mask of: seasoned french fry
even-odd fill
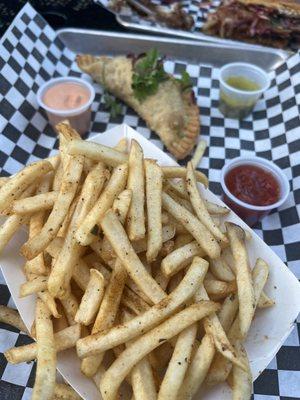
[[[169,254],[162,260],[161,265],[161,269],[165,276],[172,276],[176,274],[180,270],[187,266],[192,260],[194,256],[200,256],[200,257],[205,255],[205,253],[200,247],[196,241],[187,244],[181,247],[176,249]]]
[[[45,303],[48,308],[50,312],[54,318],[61,318],[61,315],[59,314],[55,300],[50,294],[47,290],[42,290],[37,293],[37,296]]]
[[[128,171],[128,167],[127,164],[123,164],[118,167],[114,169],[113,173],[104,190],[97,201],[89,212],[86,216],[84,220],[75,233],[75,237],[79,244],[83,246],[87,245],[92,243],[94,236],[91,232],[95,225],[100,223],[106,211],[112,206],[113,202],[120,193],[124,190],[126,183]]]
[[[191,162],[195,170],[198,166],[203,156],[207,146],[206,140],[200,139],[192,157]]]
[[[165,188],[163,189],[166,190],[172,194],[174,194],[174,195],[184,199],[189,200],[189,196],[186,187],[185,182],[181,181],[178,181],[168,180]]]
[[[125,154],[119,151],[109,147],[96,143],[92,142],[88,142],[80,140],[73,140],[68,147],[68,154],[78,155],[82,155],[92,159],[96,161],[101,161],[110,166],[115,167],[128,161],[128,155]]]
[[[76,325],[75,316],[78,310],[79,305],[77,300],[75,296],[74,296],[70,291],[65,297],[60,299],[60,301],[64,309],[65,314],[69,325]]]
[[[28,240],[21,248],[21,252],[27,259],[31,259],[35,257],[48,246],[48,245],[55,237],[68,211],[70,205],[75,195],[82,170],[83,164],[83,157],[79,156],[71,158],[65,171],[64,172],[63,178],[59,194],[47,221],[40,232],[34,237]]]
[[[203,280],[208,268],[208,263],[203,259],[196,257],[181,282],[175,290],[159,303],[153,306],[147,311],[131,320],[127,323],[115,327],[106,332],[101,332],[95,335],[90,336],[78,341],[77,346],[77,350],[78,354],[81,358],[94,353],[101,353],[116,346],[134,338],[142,334],[152,328],[170,315],[195,294],[196,291]]]
[[[154,160],[145,159],[144,163],[145,167],[146,189],[147,218],[147,228],[148,232],[147,237],[147,252],[146,254],[148,262],[155,260],[162,246],[162,202],[161,198],[162,194],[162,179],[163,177],[161,169]]]
[[[225,282],[217,280],[215,280],[205,279],[204,284],[206,290],[210,297],[212,297],[215,299],[221,299],[232,293],[236,292],[237,288],[236,282],[235,281],[229,282]]]
[[[69,386],[65,384],[56,384],[55,387],[53,400],[81,400],[82,398]]]
[[[169,213],[189,231],[199,244],[204,251],[212,258],[218,258],[220,255],[220,247],[216,240],[204,225],[192,214],[186,209],[171,198],[167,193],[163,192],[162,196],[163,206]]]
[[[275,302],[275,301],[271,299],[267,296],[265,292],[262,292],[258,303],[258,308],[266,308],[274,306]]]
[[[181,178],[185,179],[186,175],[186,168],[182,167],[175,166],[173,167],[169,167],[163,166],[162,169],[165,178]],[[197,181],[201,183],[206,187],[208,187],[208,180],[206,176],[202,173],[200,171],[196,171],[196,177]]]
[[[123,227],[112,210],[109,210],[102,219],[101,226],[104,233],[110,242],[115,252],[121,261],[131,277],[139,287],[154,303],[160,301],[165,296],[164,292],[155,281],[148,273],[138,257],[137,256],[129,240]]]
[[[174,350],[174,351],[161,384],[157,399],[160,400],[165,400],[176,399],[187,369],[189,364],[194,342],[196,337],[197,331],[197,324],[193,324],[181,332],[178,336]]]
[[[58,352],[71,348],[75,346],[77,341],[80,337],[80,325],[76,324],[66,328],[54,334],[55,349],[57,353]],[[8,362],[14,364],[18,364],[24,362],[29,362],[37,358],[37,343],[32,343],[30,344],[11,348],[4,353],[4,354]]]
[[[214,356],[215,352],[215,348],[213,338],[209,335],[206,334],[203,338],[194,355],[187,371],[183,382],[181,387],[177,398],[181,400],[190,400],[196,393],[203,382],[206,376]]]
[[[0,322],[2,322],[10,325],[26,333],[28,332],[28,331],[20,316],[18,311],[9,307],[3,306],[5,305],[0,305]]]
[[[214,276],[218,279],[226,282],[230,282],[234,280],[235,280],[235,276],[230,268],[222,258],[217,258],[219,259],[214,259],[210,260],[210,269]]]
[[[56,353],[52,322],[50,318],[49,311],[45,304],[39,299],[37,299],[36,306],[36,323],[37,365],[36,374],[32,397],[33,400],[51,400],[54,394],[56,374]]]
[[[88,285],[86,290],[83,296],[78,310],[75,316],[75,321],[84,325],[88,325],[92,322],[98,311],[104,294],[104,280],[103,276],[100,272],[95,269],[90,269],[90,277]]]
[[[27,224],[29,220],[27,216],[17,215],[16,214],[8,217],[5,221],[0,227],[0,254],[2,253],[5,247],[19,228],[22,225]]]
[[[133,394],[136,399],[153,400],[157,400],[157,395],[154,378],[151,366],[147,356],[138,363],[133,368],[130,374],[130,381],[132,388]],[[132,319],[132,315],[125,311],[124,310],[122,317],[122,322],[126,323],[128,320]],[[126,345],[129,346],[130,342]],[[120,354],[116,355],[119,356]]]
[[[120,139],[116,146],[114,146],[114,149],[122,153],[127,153],[127,140],[124,136],[124,138]]]
[[[226,358],[246,371],[246,367],[240,358],[238,358],[234,349],[228,339],[220,321],[216,314],[212,314],[212,315],[204,319],[204,327],[207,334],[213,337],[214,342],[217,350]],[[210,300],[204,287],[203,286],[196,292],[195,299],[196,301],[205,300]]]
[[[230,209],[226,207],[218,205],[218,204],[213,203],[206,200],[205,199],[205,204],[208,211],[211,215],[218,215],[222,216],[223,215],[227,215],[230,211]]]
[[[98,313],[92,330],[92,335],[102,330],[110,328],[113,324],[118,310],[121,299],[122,294],[125,284],[127,276],[127,272],[119,260],[116,260],[114,268],[111,277]],[[102,362],[104,354],[101,355],[88,357],[83,360],[81,366],[81,370],[86,376],[91,377],[96,373],[98,369]]]
[[[9,207],[12,201],[18,198],[27,187],[33,183],[38,181],[42,177],[48,173],[48,172],[53,170],[52,164],[47,161],[43,160],[29,165],[19,172],[10,178],[0,189],[0,211],[2,211]]]
[[[230,294],[224,301],[221,308],[219,313],[218,314],[219,320],[225,332],[227,333],[231,326],[238,310],[238,298],[237,294]]]
[[[189,326],[206,316],[217,311],[219,307],[216,303],[210,302],[201,302],[190,306],[184,310],[171,317],[160,325],[139,338],[118,357],[104,374],[101,380],[100,389],[102,396],[104,400],[114,400],[117,394],[118,388],[133,366],[163,342],[172,338]]]
[[[128,189],[132,190],[132,197],[127,219],[127,230],[129,239],[133,241],[141,239],[145,237],[145,213],[144,211],[145,195],[144,171],[143,150],[136,140],[132,140],[129,156],[129,168],[127,186]]]
[[[250,400],[252,392],[252,376],[248,359],[245,349],[239,341],[235,341],[235,347],[237,352],[239,356],[244,362],[247,366],[246,372],[235,365],[233,367],[233,377],[232,400]]]
[[[36,293],[47,289],[47,285],[48,277],[46,276],[35,276],[34,278],[28,281],[27,281],[20,286],[19,295],[19,297],[25,297],[34,293]]]
[[[240,328],[242,336],[245,337],[249,329],[255,310],[255,304],[253,284],[250,269],[248,263],[248,257],[244,242],[244,231],[236,225],[231,223],[225,223],[226,226],[235,263],[236,278],[238,290],[239,304],[239,308]]]
[[[126,190],[122,191],[114,201],[112,207],[112,209],[118,217],[121,223],[124,224],[126,219],[127,215],[130,205],[132,197],[132,191],[129,189],[124,189]]]
[[[56,201],[59,192],[50,192],[37,194],[34,196],[16,200],[13,203],[12,208],[12,212],[16,214],[33,214],[39,211],[51,209]]]
[[[201,198],[197,184],[194,170],[191,162],[189,162],[187,166],[186,184],[188,193],[193,207],[195,212],[199,219],[206,228],[219,240],[224,243],[228,243],[228,239],[215,224],[207,210],[205,206],[205,202]]]

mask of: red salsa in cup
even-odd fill
[[[240,165],[233,168],[225,175],[225,183],[229,191],[237,198],[245,203],[257,206],[265,206],[276,203],[280,197],[280,187],[278,181],[271,172],[257,166],[249,164],[243,164],[245,165]]]

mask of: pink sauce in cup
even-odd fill
[[[65,77],[63,78],[54,78],[42,85],[38,91],[37,95],[37,99],[39,106],[45,109],[50,123],[54,128],[60,122],[67,119],[73,128],[77,130],[80,135],[85,134],[89,129],[91,118],[91,105],[95,96],[94,88],[87,82],[85,80],[73,77]]]

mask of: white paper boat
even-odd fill
[[[297,279],[275,253],[252,231],[253,238],[248,245],[248,250],[252,268],[257,257],[263,258],[270,265],[270,274],[266,289],[266,293],[277,303],[274,307],[258,311],[247,339],[246,346],[249,357],[254,378],[258,376],[268,365],[282,345],[292,330],[294,321],[300,311],[300,285]],[[14,301],[27,327],[30,328],[34,318],[35,302],[35,297],[31,296],[20,299],[18,295],[20,286],[25,280],[21,268],[25,260],[19,254],[19,249],[26,239],[26,232],[19,231],[10,243],[0,260],[2,271]],[[100,400],[101,396],[93,381],[86,378],[80,373],[80,362],[76,355],[75,350],[67,350],[58,355],[58,370],[74,389],[86,400]],[[113,147],[122,137],[133,138],[137,140],[143,148],[145,156],[157,159],[160,164],[169,166],[178,165],[170,157],[130,127],[126,125],[121,125],[97,135],[90,140]],[[201,400],[225,400],[230,399],[230,389],[225,385],[221,385],[201,396]],[[244,228],[251,230],[235,213],[230,213],[229,220],[238,224]],[[224,206],[221,200],[208,190],[203,193],[207,199]]]

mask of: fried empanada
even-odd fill
[[[110,58],[105,56],[97,57],[90,55],[77,55],[77,64],[81,70],[91,75],[94,80],[99,83],[108,91],[135,110],[137,114],[143,118],[150,129],[157,133],[170,152],[178,159],[183,159],[191,152],[196,142],[200,131],[199,110],[196,104],[194,94],[191,87],[183,88],[180,82],[173,77],[164,73],[166,77],[159,81],[158,87],[155,89],[155,93],[147,95],[144,99],[140,100],[135,94],[132,83],[135,71],[134,66],[136,61],[131,57],[122,56]]]

